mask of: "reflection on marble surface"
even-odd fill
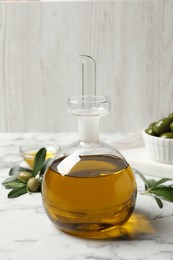
[[[0,185],[0,259],[3,260],[59,260],[81,260],[85,259],[102,260],[132,260],[136,259],[141,260],[173,260],[173,204],[164,202],[164,209],[159,209],[154,200],[151,198],[138,194],[137,203],[135,212],[127,224],[121,230],[122,237],[110,240],[89,240],[77,238],[64,233],[58,230],[52,225],[44,211],[40,194],[29,195],[27,194],[16,199],[7,199],[8,190],[6,190]],[[19,164],[22,160],[19,154],[19,146],[31,140],[38,142],[44,141],[51,142],[55,142],[63,146],[70,143],[76,139],[77,135],[67,133],[51,134],[28,133],[24,134],[0,134],[0,183],[7,177],[9,169],[15,165]],[[121,151],[132,148],[143,146],[141,135],[129,134],[118,134],[114,135],[110,134],[101,135],[102,140],[117,147]],[[137,176],[138,191],[143,190],[143,184]]]

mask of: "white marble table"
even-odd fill
[[[143,187],[143,183],[137,177],[138,191],[138,197],[134,216],[129,223],[132,228],[129,236],[108,240],[89,240],[77,238],[64,233],[56,229],[49,220],[44,211],[40,194],[27,195],[14,199],[7,199],[7,195],[8,191],[0,184],[0,260],[7,260],[78,260],[89,259],[98,260],[132,260],[136,259],[141,260],[173,260],[173,204],[164,202],[164,209],[159,209],[154,200],[139,194]],[[30,133],[22,134],[0,134],[0,183],[7,177],[9,169],[22,161],[18,151],[19,146],[29,141],[44,142],[55,142],[61,145],[69,144],[76,139],[76,134],[71,133],[47,134],[34,134]],[[142,147],[143,143],[140,135],[128,134],[118,134],[114,135],[110,134],[102,134],[101,139],[117,147],[121,151],[137,147]],[[131,221],[136,217],[136,222]]]

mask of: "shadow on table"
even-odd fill
[[[116,240],[114,241],[123,240],[142,240],[150,236],[156,232],[154,228],[149,220],[145,215],[146,214],[140,211],[139,211],[135,211],[131,217],[128,221],[128,222],[121,226],[112,226],[101,231],[100,236],[93,236],[89,238],[86,236],[88,236],[87,232],[82,238],[88,239],[91,240],[106,240]],[[81,237],[77,235],[79,239]]]
[[[130,240],[143,238],[144,236],[153,234],[155,233],[155,229],[154,228],[151,224],[150,222],[144,214],[139,212],[135,212],[128,221],[128,222],[124,224],[124,225],[112,230],[112,232],[111,233],[109,229],[109,234],[111,239],[130,239]]]

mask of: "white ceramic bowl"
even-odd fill
[[[152,136],[148,134],[143,131],[143,137],[146,150],[147,151],[150,158],[159,162],[166,163],[173,163],[173,139],[163,138]]]

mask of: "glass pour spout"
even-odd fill
[[[99,133],[100,121],[100,117],[108,113],[110,109],[110,104],[109,100],[105,97],[96,95],[96,63],[94,59],[90,56],[86,55],[81,55],[78,57],[81,62],[81,88],[82,96],[73,96],[68,99],[67,107],[69,112],[74,115],[78,116],[78,125],[79,135],[80,141],[90,143],[97,142]]]

